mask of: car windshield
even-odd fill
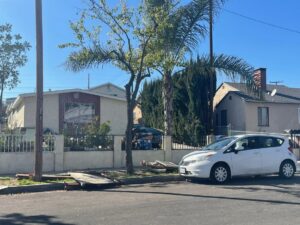
[[[216,141],[211,144],[208,145],[203,148],[202,150],[220,150],[227,146],[229,144],[233,141],[237,139],[236,137],[225,137],[227,138],[223,138]]]

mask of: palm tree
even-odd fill
[[[155,42],[151,44],[156,55],[153,66],[162,76],[163,83],[162,92],[164,111],[164,121],[165,135],[172,135],[173,125],[172,119],[173,109],[172,105],[173,99],[173,90],[172,77],[184,64],[185,58],[188,53],[192,53],[196,48],[201,40],[207,35],[207,26],[209,21],[210,5],[215,15],[220,7],[224,2],[224,0],[193,0],[185,5],[179,5],[175,0],[145,0],[147,9],[150,12],[149,15],[157,15],[156,17],[147,18],[150,26],[158,25]],[[231,56],[220,55],[213,58],[213,69],[211,65],[209,57],[205,56],[201,57],[203,68],[208,73],[212,72],[212,76],[216,76],[216,71],[220,71],[232,78],[239,76],[244,80],[249,87],[253,86],[252,75],[254,69],[243,60],[239,58]],[[152,13],[156,10],[156,14]],[[212,120],[212,115],[210,119]]]

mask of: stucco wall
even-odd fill
[[[84,151],[64,152],[64,140],[62,135],[55,137],[55,148],[54,152],[43,152],[43,170],[46,172],[77,170],[103,168],[118,168],[125,167],[125,160],[126,152],[121,150],[122,137],[115,137],[114,147],[114,151]],[[0,152],[0,174],[30,173],[33,172],[34,162],[34,152]],[[159,160],[164,161],[171,161],[175,163],[179,162],[183,156],[193,151],[194,150],[171,150],[171,141],[165,143],[165,150],[136,150],[132,151],[133,157],[133,165],[139,167],[142,160],[151,161]],[[172,139],[168,137],[170,141]]]
[[[65,152],[64,155],[64,170],[87,169],[102,168],[109,168],[113,166],[113,151],[84,151],[82,152]]]
[[[217,107],[215,111],[215,115],[218,114],[218,119],[219,123],[218,126],[220,126],[221,122],[221,111],[223,110],[227,110],[227,123],[230,124],[232,130],[245,130],[246,126],[245,102],[239,97],[234,94],[228,94],[223,100]]]
[[[218,89],[215,94],[214,98],[213,107],[214,105],[214,109],[215,107],[226,95],[229,91],[237,91],[239,90],[225,83],[223,83]]]
[[[137,107],[136,105],[133,111],[134,115],[134,124],[138,124],[142,118],[142,113],[141,108],[138,104]]]
[[[298,119],[298,108],[300,108],[300,104],[293,104],[271,103],[254,103],[248,102],[246,106],[246,130],[250,131],[263,132],[271,132],[282,133],[288,129],[299,129],[300,125]],[[269,126],[258,126],[258,115],[257,108],[259,107],[269,107]]]
[[[56,132],[59,132],[59,102],[58,95],[54,94],[56,95],[44,95],[43,112],[43,124],[45,128],[50,128]],[[35,121],[36,101],[35,97],[26,97],[25,99],[24,97],[25,107],[25,121],[24,126],[27,127],[35,127]]]
[[[195,150],[172,150],[172,159],[171,161],[176,164],[179,164],[180,160],[181,162],[182,157],[194,151]]]
[[[125,90],[120,90],[120,89],[108,84],[109,85],[100,86],[102,87],[97,87],[89,89],[89,91],[96,93],[107,95],[115,96],[118,97],[125,98],[126,96]]]
[[[24,116],[25,108],[24,104],[21,104],[14,112],[9,115],[8,120],[8,127],[9,129],[13,129],[17,127],[24,127]]]
[[[100,122],[103,123],[109,121],[110,121],[111,130],[111,134],[118,135],[124,135],[125,133],[127,122],[127,108],[126,101],[117,100],[103,97],[101,97],[100,102]]]
[[[34,170],[34,153],[32,152],[18,153],[14,152],[10,152],[8,153],[0,153],[0,174],[5,174],[26,173],[32,173]],[[44,152],[43,155],[43,171],[46,172],[54,171],[54,153],[52,152]]]

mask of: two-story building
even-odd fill
[[[56,133],[61,133],[67,130],[73,131],[90,122],[97,117],[101,121],[99,123],[110,122],[111,130],[111,134],[125,135],[125,133],[127,122],[127,106],[125,96],[125,90],[117,86],[110,83],[102,85],[85,90],[81,89],[74,89],[44,92],[43,99],[43,126],[50,129]],[[8,128],[12,129],[19,128],[26,128],[30,129],[35,127],[36,101],[35,93],[20,94],[10,105],[7,110],[8,116]]]

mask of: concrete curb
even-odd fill
[[[27,193],[42,192],[53,191],[64,190],[64,183],[54,183],[50,184],[29,185],[23,186],[16,186],[6,187],[2,189],[0,189],[0,195],[15,194]],[[154,176],[139,178],[135,178],[121,179],[119,180],[121,184],[121,185],[142,184],[160,182],[168,182],[183,181],[184,179],[185,178],[178,176],[180,175],[175,175],[171,176]]]
[[[44,184],[20,186],[13,186],[0,189],[0,195],[7,194],[18,194],[23,193],[40,192],[53,191],[60,190],[64,190],[64,184],[62,183],[53,183],[51,184]]]
[[[132,178],[122,179],[120,180],[121,184],[125,185],[136,184],[154,183],[157,182],[168,182],[183,181],[186,179],[178,175],[171,175],[169,176],[152,176],[140,178]]]

